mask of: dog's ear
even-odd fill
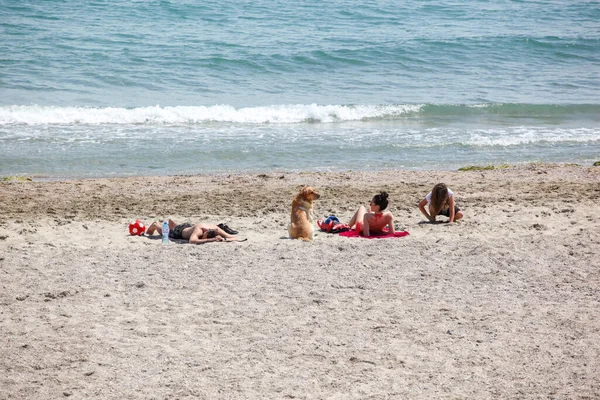
[[[300,190],[300,195],[305,198],[310,198],[311,194],[315,193],[315,191],[311,186],[307,186]]]

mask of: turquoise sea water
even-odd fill
[[[54,177],[179,174],[232,171],[376,169],[393,168],[424,169],[450,169],[473,164],[523,163],[537,161],[591,163],[600,159],[600,3],[593,1],[332,1],[328,2],[230,1],[212,2],[184,1],[0,1],[0,176],[22,174]]]

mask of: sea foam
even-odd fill
[[[102,108],[79,107],[29,106],[10,106],[0,107],[0,125],[54,125],[101,124],[131,124],[135,125],[144,124],[150,125],[155,124],[180,125],[219,122],[258,124],[288,124],[308,122],[321,122],[325,123],[390,118],[418,112],[422,106],[417,105],[339,105],[296,104],[237,108],[228,105],[196,106],[121,108],[106,107]]]

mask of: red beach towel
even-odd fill
[[[345,232],[342,232],[338,235],[342,236],[349,237],[358,237],[370,239],[396,238],[404,237],[405,236],[409,235],[409,232],[405,231],[396,232],[393,234],[383,232],[385,233],[378,235],[364,236],[359,234],[355,229],[350,230]]]

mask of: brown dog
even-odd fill
[[[320,194],[317,193],[315,189],[309,186],[306,186],[300,190],[299,194],[293,199],[291,214],[291,222],[289,226],[289,234],[291,239],[300,239],[308,241],[312,240],[314,229],[312,222],[312,217],[313,201],[320,198]]]

